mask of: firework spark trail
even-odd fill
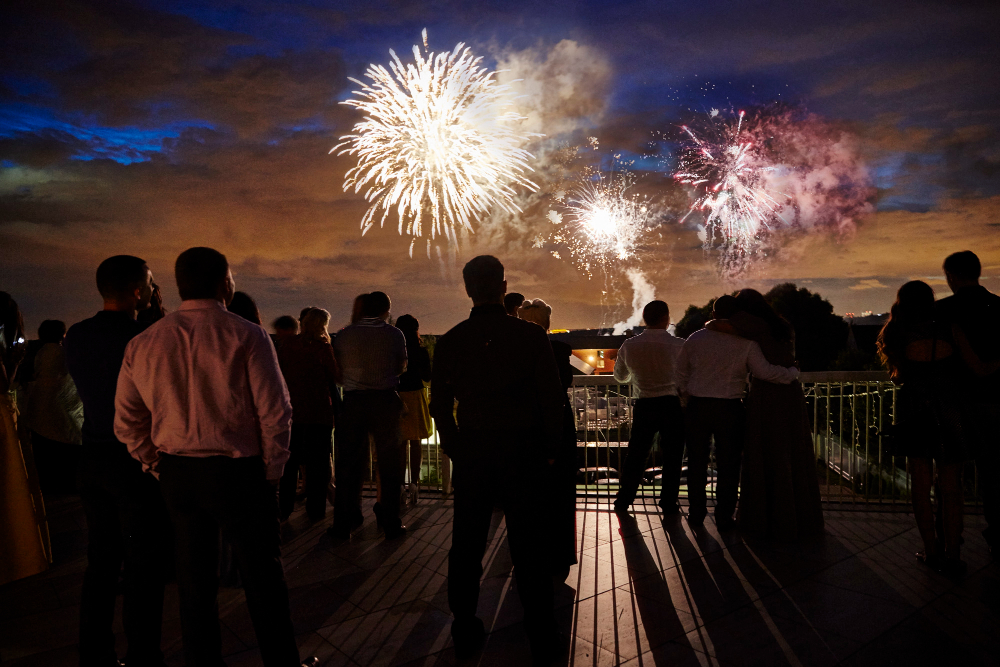
[[[781,235],[796,230],[829,229],[842,236],[853,231],[855,220],[870,211],[871,188],[868,175],[853,149],[852,137],[800,109],[774,105],[757,109],[749,115],[742,111],[728,119],[713,108],[710,118],[696,130],[682,125],[686,140],[679,157],[675,179],[694,188],[694,202],[682,221],[698,211],[703,217],[702,239],[706,250],[720,249],[720,267],[733,278],[748,269],[753,260],[766,254],[780,242]]]
[[[345,174],[344,190],[365,191],[365,199],[371,204],[360,222],[363,235],[375,224],[375,216],[381,211],[380,227],[395,209],[399,219],[399,233],[411,235],[410,256],[416,239],[424,234],[424,215],[429,216],[431,240],[440,235],[455,243],[457,228],[473,231],[472,224],[496,205],[509,213],[521,212],[514,200],[517,185],[534,191],[538,187],[525,176],[532,155],[521,147],[532,134],[518,132],[515,124],[524,118],[509,108],[512,97],[508,86],[496,83],[493,72],[480,65],[482,57],[476,57],[460,42],[452,51],[422,56],[418,45],[413,47],[414,63],[405,65],[391,49],[390,70],[372,63],[364,74],[370,83],[350,79],[363,88],[353,93],[358,97],[341,102],[364,112],[365,118],[329,152],[357,156],[359,163]],[[423,34],[426,49],[426,29]]]

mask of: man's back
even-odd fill
[[[333,343],[337,362],[341,369],[345,391],[395,389],[398,385],[398,376],[405,370],[406,354],[405,339],[402,332],[378,318],[368,317],[339,331]]]
[[[453,398],[458,400],[457,418],[459,429],[490,431],[540,431],[550,436],[559,432],[563,394],[554,357],[544,330],[537,325],[508,316],[500,304],[474,307],[470,318],[458,324],[436,342],[433,372],[431,412],[438,421],[450,419]]]
[[[961,289],[955,294],[938,301],[937,306],[939,314],[947,323],[958,325],[966,336],[970,345],[983,362],[995,361],[1000,355],[1000,347],[996,342],[1000,336],[1000,296],[990,292],[984,286],[978,285]],[[966,379],[973,393],[981,397],[987,396],[994,400],[1000,397],[1000,371],[987,377],[975,377],[969,372]]]
[[[620,381],[630,380],[632,384],[638,388],[639,398],[676,395],[676,361],[684,344],[683,340],[672,335],[663,329],[648,329],[638,335],[625,341],[619,350],[615,368],[615,377]]]
[[[757,343],[735,335],[706,329],[701,329],[692,334],[685,342],[678,359],[678,385],[681,390],[691,396],[730,399],[742,398],[747,376],[751,373],[760,380],[779,383],[790,383],[798,377],[798,369],[771,365],[766,360]]]
[[[73,379],[84,407],[83,441],[85,445],[98,444],[119,444],[114,432],[114,404],[117,382],[127,344],[142,331],[142,327],[127,313],[114,311],[101,311],[94,316],[73,325],[66,334],[64,345],[68,370]]]
[[[288,430],[291,407],[271,340],[262,328],[226,311],[219,300],[185,300],[180,308],[135,338],[127,347],[118,387],[116,433],[145,465],[153,464],[159,452],[198,457],[221,455],[235,458],[263,455],[270,478],[278,478],[287,456]],[[142,442],[145,430],[151,435],[151,442]],[[151,423],[142,425],[145,410]]]

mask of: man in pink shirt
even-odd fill
[[[185,658],[187,665],[222,665],[221,642],[217,605],[217,552],[220,526],[233,544],[264,666],[289,667],[300,664],[289,611],[288,593],[280,560],[276,488],[288,456],[292,409],[273,346],[263,328],[225,310],[236,288],[225,256],[211,248],[194,247],[179,255],[174,268],[182,306],[128,343],[117,385],[114,432],[145,469],[158,476],[175,531],[177,570]]]

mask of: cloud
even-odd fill
[[[850,286],[848,289],[857,291],[875,289],[888,288],[889,286],[883,284],[877,279],[865,279],[854,285]]]

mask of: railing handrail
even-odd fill
[[[890,380],[888,372],[884,371],[823,371],[819,372],[803,372],[800,376],[801,383],[823,383],[836,382],[840,383],[861,382],[886,382]],[[605,386],[621,384],[610,374],[602,374],[600,375],[574,375],[572,386],[578,387],[589,386]]]

